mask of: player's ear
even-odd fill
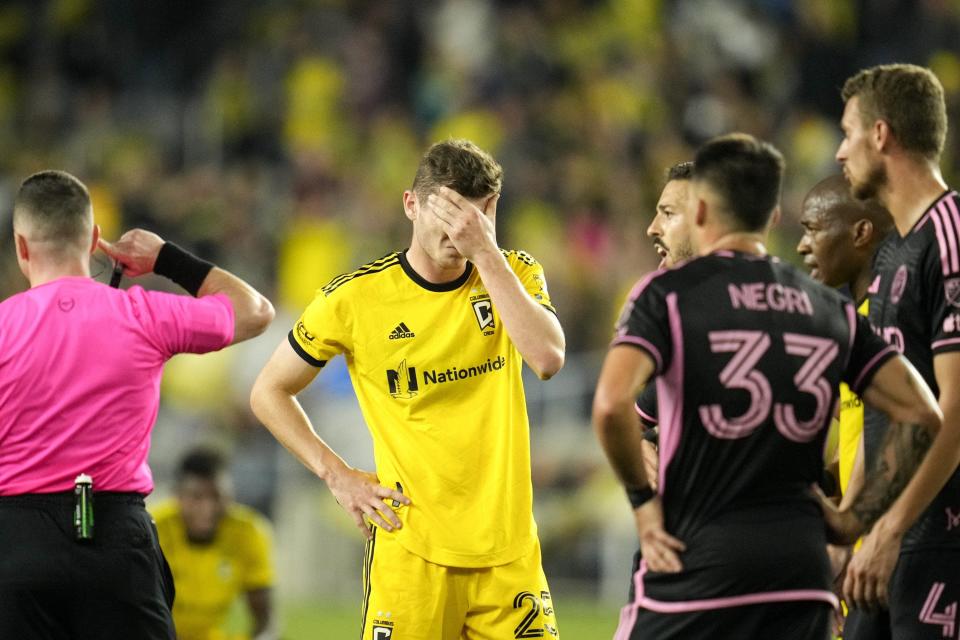
[[[697,226],[702,226],[705,224],[707,216],[707,204],[705,200],[699,197],[697,200],[694,218],[694,224]]]
[[[876,151],[882,152],[889,149],[892,138],[891,131],[888,123],[881,119],[875,121],[871,134]]]
[[[418,216],[417,199],[416,193],[414,191],[406,190],[403,193],[402,200],[405,214],[408,219],[412,221],[416,220]]]
[[[867,246],[870,244],[873,234],[873,226],[871,221],[867,219],[859,219],[853,226],[853,243],[856,248],[862,248]]]
[[[99,241],[101,234],[101,229],[99,225],[95,224],[93,226],[91,240],[92,240],[89,248],[89,252],[91,255],[97,250]]]
[[[771,229],[776,227],[780,224],[782,217],[782,213],[781,208],[779,205],[774,208],[769,221],[767,225],[767,229]]]
[[[496,215],[497,204],[500,196],[499,192],[488,197],[483,209],[484,214],[494,219],[495,219]]]
[[[25,236],[15,232],[15,240],[17,255],[18,259],[22,261],[29,261],[29,248]]]

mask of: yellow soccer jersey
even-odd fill
[[[398,489],[410,497],[413,505],[395,508],[404,526],[393,534],[407,550],[437,564],[460,567],[489,567],[513,561],[531,549],[537,533],[533,519],[528,420],[521,376],[522,358],[508,336],[476,270],[469,263],[464,274],[455,281],[437,286],[422,279],[408,264],[405,252],[392,254],[339,277],[320,290],[289,335],[290,344],[305,361],[318,367],[341,352],[345,357],[360,407],[373,438],[377,474],[382,485]],[[503,251],[527,293],[553,312],[541,266],[524,251]]]
[[[174,576],[176,592],[173,614],[179,640],[218,640],[225,637],[222,628],[230,608],[237,597],[249,591],[272,587],[274,580],[274,569],[271,552],[272,540],[269,522],[250,508],[232,504],[220,524],[214,541],[207,545],[192,545],[188,540],[178,504],[173,499],[151,509],[157,526],[161,546]]]
[[[860,439],[863,429],[863,406],[861,398],[851,391],[846,383],[841,383],[840,390],[839,441],[839,469],[841,492],[845,493],[849,483]],[[858,313],[867,317],[869,300],[865,300],[858,309]]]

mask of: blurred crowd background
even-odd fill
[[[246,398],[253,378],[318,288],[335,275],[407,245],[411,231],[399,203],[424,149],[439,138],[468,137],[492,152],[506,169],[497,227],[501,246],[527,250],[542,262],[568,341],[568,365],[553,381],[528,383],[538,515],[547,573],[555,590],[618,603],[625,599],[632,541],[628,510],[595,446],[587,416],[597,368],[628,286],[659,262],[645,235],[667,166],[690,157],[698,142],[737,129],[771,140],[789,162],[781,223],[771,242],[776,253],[793,261],[801,197],[816,181],[838,170],[833,158],[839,140],[840,88],[846,77],[865,65],[899,61],[931,66],[945,86],[952,123],[960,107],[960,2],[954,0],[5,0],[0,3],[0,243],[0,293],[6,296],[27,286],[16,270],[10,238],[11,200],[21,180],[36,170],[62,167],[90,185],[97,219],[109,239],[136,225],[153,230],[243,276],[273,299],[280,313],[269,336],[213,357],[178,356],[168,368],[152,457],[160,494],[166,492],[178,454],[193,443],[214,443],[232,454],[238,497],[266,513],[276,523],[281,597],[357,602],[362,542],[323,487],[276,445],[250,414]],[[320,432],[355,465],[371,465],[370,445],[342,362],[325,370],[303,398]],[[956,185],[957,135],[951,128],[944,165],[947,181]],[[110,266],[101,258],[93,270],[105,281]],[[160,289],[171,285],[157,278],[144,284]]]

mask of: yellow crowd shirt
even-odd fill
[[[863,406],[861,398],[851,391],[846,383],[840,384],[839,445],[839,469],[841,492],[846,493],[863,429]],[[864,316],[868,315],[869,300],[864,300],[857,312]]]
[[[188,539],[178,504],[173,499],[151,509],[158,531],[161,546],[173,573],[176,591],[173,614],[179,640],[220,640],[225,638],[223,628],[228,612],[237,597],[249,591],[272,587],[274,581],[274,567],[272,559],[272,537],[269,524],[263,517],[251,509],[240,505],[231,505],[219,526],[214,540],[209,544],[192,544]]]
[[[413,270],[404,252],[394,253],[334,279],[319,291],[289,335],[291,345],[306,362],[319,367],[338,354],[344,355],[363,416],[373,438],[376,469],[381,484],[401,491],[413,501],[409,507],[392,504],[404,526],[393,534],[407,550],[437,564],[460,567],[487,567],[511,562],[531,549],[537,532],[533,519],[528,421],[521,375],[522,358],[507,334],[476,270],[468,263],[464,274],[455,281],[439,285],[427,282]],[[529,295],[553,312],[541,266],[524,251],[502,252]]]

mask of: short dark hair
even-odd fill
[[[181,481],[188,476],[197,477],[208,480],[216,480],[219,474],[225,470],[226,466],[225,458],[217,451],[206,447],[192,449],[181,459],[177,474],[177,482]]]
[[[424,198],[444,185],[467,198],[480,198],[500,193],[503,175],[503,169],[490,154],[468,140],[451,139],[436,143],[429,148],[420,161],[412,187],[419,197]]]
[[[14,224],[21,222],[29,224],[35,240],[56,242],[62,245],[84,241],[92,223],[91,201],[88,190],[80,180],[67,172],[54,170],[46,170],[32,175],[25,179],[21,185],[14,201]]]
[[[876,198],[858,199],[852,194],[850,184],[842,174],[834,174],[822,180],[812,187],[805,197],[803,202],[812,197],[818,197],[824,199],[825,204],[824,211],[832,216],[840,218],[845,224],[851,225],[862,219],[868,219],[874,227],[874,238],[877,242],[882,239],[894,228],[894,222],[888,210]]]
[[[780,197],[782,178],[785,164],[781,153],[771,144],[744,133],[733,133],[710,139],[699,148],[694,159],[694,180],[706,182],[723,200],[724,207],[741,229],[751,231],[763,229],[767,225]]]
[[[862,70],[847,80],[842,90],[842,97],[845,103],[855,96],[859,99],[858,109],[865,126],[870,126],[877,120],[885,121],[899,144],[906,150],[921,154],[926,159],[937,160],[943,150],[947,129],[947,117],[943,86],[937,77],[927,68],[909,64],[890,64],[876,66]]]
[[[676,180],[692,180],[694,175],[694,163],[691,161],[685,161],[674,164],[666,170],[666,182],[670,182]]]

